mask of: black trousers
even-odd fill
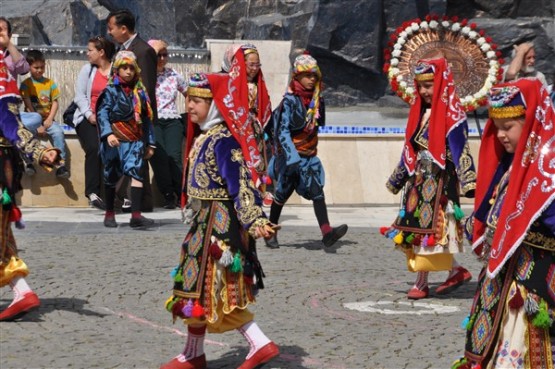
[[[88,197],[91,193],[100,194],[102,175],[102,165],[99,153],[99,140],[97,128],[96,126],[91,124],[86,118],[81,123],[77,125],[75,129],[82,147],[85,153],[85,161],[84,165],[85,171],[85,195]]]

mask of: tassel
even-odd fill
[[[402,244],[403,242],[403,232],[399,232],[393,239],[393,241],[397,244]]]
[[[551,326],[552,322],[552,321],[549,315],[547,307],[547,304],[543,299],[540,304],[540,309],[539,311],[533,319],[532,324],[538,328],[547,329]]]
[[[197,302],[196,300],[192,309],[192,314],[190,315],[194,318],[200,318],[204,316],[204,310],[197,300]]]
[[[411,234],[410,234],[405,238],[405,242],[409,244],[412,244],[414,240],[415,236],[412,232]]]
[[[454,216],[457,221],[462,219],[464,216],[465,215],[461,208],[457,205],[455,205],[454,208]]]
[[[508,304],[510,308],[514,310],[517,309],[521,308],[524,304],[524,301],[520,292],[520,290],[517,285],[516,290],[516,291],[513,297],[510,299]]]
[[[175,302],[174,297],[175,296],[171,296],[171,297],[167,299],[165,303],[165,307],[168,312],[172,312],[172,309]]]
[[[465,364],[467,364],[467,360],[465,357],[461,357],[452,364],[451,369],[463,369]]]
[[[177,275],[179,271],[180,266],[176,266],[170,273],[171,278],[174,279]]]
[[[448,205],[448,200],[447,196],[443,195],[440,198],[440,203],[441,207],[446,207],[444,206]]]
[[[434,235],[433,234],[429,236],[426,243],[427,246],[435,246],[436,242]]]
[[[420,246],[422,241],[422,239],[421,235],[416,235],[413,240],[412,244],[416,246]]]
[[[172,314],[175,321],[175,317],[179,317],[178,316],[182,318],[184,317],[182,311],[184,304],[185,304],[183,300],[181,298],[180,300],[174,303],[172,307]]]
[[[468,325],[470,321],[470,315],[469,315],[467,316],[463,319],[463,320],[460,325],[461,328],[466,330]]]
[[[21,220],[22,214],[20,210],[17,206],[12,206],[12,207],[9,214],[9,222],[17,222]]]
[[[479,363],[474,365],[470,368],[473,369],[482,369],[481,364],[480,365]]]
[[[446,207],[445,209],[445,213],[448,214],[454,214],[454,210],[451,202],[448,202]]]
[[[209,253],[212,258],[219,261],[222,256],[223,252],[219,246],[218,244],[213,242],[209,247]]]
[[[466,328],[467,331],[470,331],[474,325],[475,320],[476,316],[477,315],[472,315],[469,320],[465,328]]]
[[[189,318],[192,317],[193,305],[193,303],[191,299],[189,299],[186,305],[182,308],[182,312],[185,318]]]
[[[224,250],[221,257],[219,260],[220,265],[226,267],[232,264],[234,259],[233,260],[233,255],[229,249]]]
[[[238,273],[242,271],[243,270],[242,266],[242,262],[240,257],[240,253],[238,252],[234,255],[233,262],[231,267],[231,271],[235,273]]]
[[[379,232],[382,233],[380,234],[385,236],[387,231],[391,228],[389,227],[380,227]]]
[[[388,238],[393,240],[395,237],[396,236],[400,233],[400,231],[396,229],[393,229],[392,231],[388,233]]]
[[[525,311],[528,316],[532,316],[536,314],[539,310],[539,307],[537,303],[532,296],[533,295],[529,293],[526,298],[525,302],[524,303],[524,307]]]
[[[8,193],[7,188],[4,188],[2,195],[2,205],[8,205],[12,203],[12,200],[9,194]]]
[[[402,208],[401,210],[400,208],[399,215],[399,216],[401,219],[404,218],[406,213],[404,208]]]
[[[270,177],[268,176],[264,176],[264,183],[269,186],[270,185],[272,184],[272,181]]]
[[[174,282],[176,283],[180,283],[184,282],[184,280],[183,276],[182,271],[179,271],[174,278]]]
[[[414,216],[415,218],[419,218],[420,216],[420,209],[416,209],[415,213],[414,211]]]
[[[427,235],[425,235],[422,240],[421,245],[424,246],[428,245],[428,240],[429,236]]]

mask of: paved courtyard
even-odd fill
[[[402,254],[393,251],[391,244],[378,233],[378,226],[390,224],[396,210],[392,208],[333,207],[329,208],[332,224],[348,223],[350,228],[346,236],[331,249],[325,251],[311,207],[298,206],[284,208],[279,236],[281,249],[269,250],[259,240],[258,251],[266,276],[265,285],[254,308],[257,322],[266,334],[280,346],[281,355],[265,368],[296,369],[354,369],[449,368],[452,361],[462,354],[465,339],[460,323],[468,313],[476,283],[475,279],[452,294],[411,302],[405,298],[415,275],[406,271]],[[164,310],[163,303],[171,292],[170,273],[177,263],[180,244],[186,232],[178,211],[159,211],[146,215],[156,219],[156,227],[146,231],[131,230],[128,225],[129,215],[118,215],[119,229],[106,229],[101,225],[102,213],[93,209],[34,209],[23,209],[28,228],[15,233],[22,255],[32,271],[28,281],[41,298],[42,306],[22,321],[0,323],[0,368],[156,368],[180,352],[185,342],[186,328],[181,322],[172,323],[171,315]],[[246,343],[237,331],[221,335],[209,334],[205,343],[209,369],[238,368],[248,351]],[[457,259],[476,276],[481,266],[468,251]],[[446,272],[431,273],[431,290],[446,278]],[[12,297],[7,287],[0,291],[0,307],[4,308]]]

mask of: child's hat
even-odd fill
[[[315,73],[318,77],[318,79],[321,79],[321,72],[319,67],[315,58],[308,54],[308,51],[295,58],[293,65],[293,74],[296,75],[303,73]]]
[[[126,50],[122,50],[117,53],[114,60],[113,67],[116,70],[122,66],[125,65],[132,65],[135,69],[137,75],[141,74],[140,73],[140,69],[137,63],[137,59],[135,54],[133,52]]]
[[[496,87],[491,88],[488,94],[489,117],[494,119],[509,118],[517,118],[525,115],[526,107],[521,91],[517,86],[513,85],[508,85],[510,86]]]
[[[434,75],[435,71],[433,65],[424,61],[420,61],[414,68],[414,73],[415,77],[414,78],[417,82],[432,81],[434,80]]]
[[[196,96],[194,97],[209,98],[213,98],[213,95],[211,91],[209,82],[207,77],[205,73],[194,73],[189,77],[187,93],[188,97]]]

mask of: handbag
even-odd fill
[[[73,119],[76,111],[78,107],[76,103],[73,100],[63,113],[62,116],[63,123],[73,128],[75,128],[75,124],[73,123]],[[93,70],[93,65],[91,65],[88,76],[89,80]]]
[[[74,115],[77,109],[77,105],[73,100],[71,103],[66,109],[63,113],[62,118],[63,116],[63,122],[67,125],[73,128],[75,128],[75,126],[73,122]]]

